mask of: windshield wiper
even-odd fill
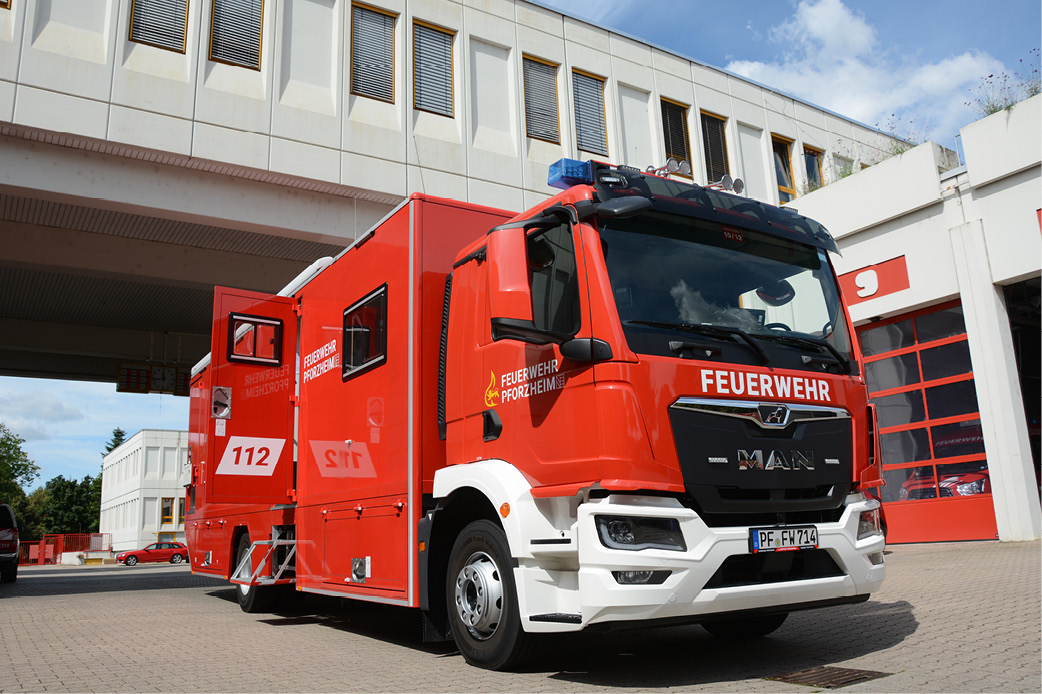
[[[636,320],[626,320],[624,324],[640,325],[684,331],[712,337],[737,337],[754,351],[763,363],[769,363],[770,358],[766,351],[756,341],[750,334],[740,328],[699,324]]]
[[[815,360],[826,364],[835,363],[842,367],[845,373],[850,373],[850,360],[836,349],[831,343],[824,339],[807,336],[776,334],[771,333],[757,336],[764,339],[804,346],[823,348],[831,354],[835,359],[824,359],[820,357],[814,358],[807,356],[803,357],[805,363]]]

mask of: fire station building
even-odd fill
[[[730,177],[744,180],[744,195],[818,218],[836,235],[843,255],[836,259],[869,362],[867,375],[881,416],[887,516],[894,541],[996,537],[1013,540],[1042,537],[1037,484],[1040,235],[1038,97],[963,129],[964,166],[951,151],[929,144],[888,159],[893,138],[863,124],[698,61],[522,0],[0,0],[0,374],[113,381],[121,389],[186,393],[189,368],[209,351],[214,284],[274,293],[317,258],[337,254],[415,191],[519,211],[548,197],[547,165],[565,157],[657,168],[671,158],[690,166],[690,178],[703,186]],[[129,500],[139,527],[166,513]]]
[[[866,379],[878,412],[884,474],[883,498],[893,541],[981,539],[1025,540],[1039,537],[1040,273],[1042,266],[1042,130],[1042,96],[1037,96],[962,128],[960,136],[966,163],[953,167],[937,144],[925,144],[796,200],[800,212],[821,221],[835,235],[843,256],[834,259],[866,359]]]

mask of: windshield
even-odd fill
[[[650,212],[627,219],[615,219],[600,223],[601,244],[617,308],[631,349],[639,353],[686,357],[687,344],[695,356],[719,356],[722,360],[847,372],[852,353],[834,277],[824,250],[761,232],[660,212]]]

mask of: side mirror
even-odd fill
[[[790,302],[795,297],[795,291],[791,283],[784,279],[780,279],[767,283],[755,290],[758,298],[768,305],[774,307],[782,306]]]
[[[486,252],[489,264],[490,292],[489,297],[493,323],[498,319],[506,319],[531,323],[533,319],[531,293],[527,255],[527,242],[526,229],[522,226],[507,225],[492,230],[487,237]]]

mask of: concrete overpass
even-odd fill
[[[213,285],[218,284],[274,293],[317,257],[334,255],[393,206],[396,198],[329,184],[31,128],[0,126],[0,375],[116,382],[121,362],[189,366],[209,351]]]

